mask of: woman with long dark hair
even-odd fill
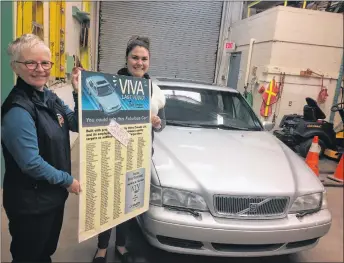
[[[126,66],[118,71],[117,74],[141,78],[150,79],[148,72],[150,64],[150,42],[148,38],[144,37],[134,36],[129,41],[126,50]],[[135,262],[135,257],[129,251],[127,247],[128,236],[130,225],[135,218],[132,219],[121,224],[116,227],[116,252],[122,262],[123,263]],[[160,132],[165,126],[165,115],[163,106],[165,102],[165,99],[159,91],[159,87],[152,85],[152,107],[158,108],[158,115],[151,115],[152,129],[152,142],[154,138],[154,132]],[[98,248],[93,260],[94,263],[101,263],[106,262],[106,255],[112,229],[103,232],[98,235]],[[161,96],[153,96],[158,94]],[[152,155],[153,153],[153,146],[152,148]]]

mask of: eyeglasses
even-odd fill
[[[48,70],[51,69],[54,64],[53,62],[48,61],[44,61],[40,63],[35,61],[26,61],[22,62],[18,61],[14,61],[17,63],[24,64],[28,69],[33,70],[37,69],[38,65],[40,64],[44,70]]]

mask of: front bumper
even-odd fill
[[[317,243],[319,238],[323,236],[329,231],[331,224],[331,213],[327,210],[322,210],[316,213],[299,219],[294,215],[288,215],[285,219],[267,220],[238,220],[219,218],[215,218],[209,213],[201,213],[201,217],[197,218],[188,213],[170,210],[162,207],[150,206],[149,211],[143,214],[138,217],[138,222],[144,234],[151,245],[167,251],[185,254],[215,256],[241,257],[246,256],[269,256],[293,253],[314,247]]]

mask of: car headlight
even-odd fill
[[[158,206],[162,206],[162,190],[161,188],[156,186],[152,184],[151,183],[150,194],[150,204]]]
[[[315,194],[311,194],[298,197],[294,202],[290,210],[290,213],[298,213],[303,212],[320,210],[322,203],[322,193],[313,193]]]
[[[150,200],[150,204],[154,205],[163,206],[178,207],[191,209],[201,211],[208,211],[207,205],[204,199],[200,196],[196,194],[190,192],[169,188],[161,188],[151,184]]]
[[[327,209],[328,207],[327,199],[327,195],[326,191],[324,191],[322,196],[322,200],[321,209]]]

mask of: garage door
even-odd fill
[[[125,52],[128,39],[133,35],[139,35],[148,36],[151,41],[151,64],[149,72],[151,76],[168,77],[198,80],[201,81],[214,82],[215,68],[221,22],[223,2],[213,1],[204,2],[200,1],[180,2],[134,2],[102,1],[100,5],[100,11],[98,67],[101,72],[115,73],[125,65]]]

